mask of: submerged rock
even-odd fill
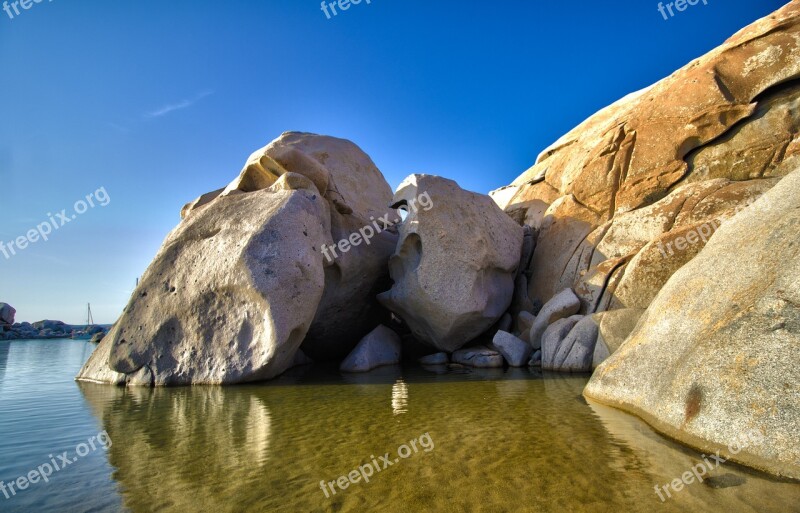
[[[483,333],[499,320],[508,309],[512,300],[515,274],[521,255],[523,229],[499,209],[488,197],[463,190],[453,181],[431,175],[412,175],[402,183],[394,197],[395,206],[405,206],[409,211],[407,217],[399,227],[400,239],[395,253],[388,262],[394,284],[390,290],[378,296],[381,303],[407,323],[416,338],[444,351],[454,351]]]
[[[392,329],[381,324],[359,342],[354,349],[340,365],[340,370],[344,372],[366,372],[381,366],[399,364],[401,354],[401,339]]]

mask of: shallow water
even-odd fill
[[[74,383],[73,377],[94,347],[78,340],[0,342],[0,478],[7,484],[64,451],[74,454],[77,445],[106,430],[112,442],[107,451],[100,446],[52,476],[7,499],[0,493],[0,511],[148,511],[272,512],[277,511],[610,512],[695,511],[800,512],[800,484],[784,483],[730,464],[714,471],[718,488],[695,482],[662,503],[653,487],[672,481],[700,461],[700,455],[659,436],[635,417],[584,401],[580,393],[588,377],[542,375],[524,370],[438,373],[417,368],[386,368],[364,376],[342,376],[332,368],[316,367],[296,369],[273,383],[253,386],[142,390]],[[376,473],[326,497],[320,486],[387,454],[392,465]]]

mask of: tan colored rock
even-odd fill
[[[800,156],[800,87],[795,79],[800,77],[800,4],[794,2],[749,26],[712,51],[650,87],[630,95],[595,114],[540,154],[535,165],[507,187],[494,192],[493,197],[516,220],[541,229],[538,244],[530,267],[529,298],[546,302],[563,288],[573,288],[582,300],[581,313],[587,314],[610,309],[646,307],[668,278],[702,249],[705,241],[677,254],[659,255],[658,245],[673,243],[704,225],[730,218],[738,209],[755,200],[788,171],[782,164]]]
[[[399,227],[400,239],[397,250],[390,260],[390,271],[394,284],[391,289],[378,297],[381,303],[407,323],[417,339],[444,351],[454,351],[483,333],[502,317],[510,305],[514,289],[514,278],[520,258],[524,229],[515,223],[488,197],[463,190],[453,181],[430,175],[412,175],[403,182],[394,197],[394,204],[417,202],[427,195],[429,208],[413,208]]]
[[[612,354],[616,352],[633,331],[637,323],[644,312],[644,310],[633,308],[628,308],[603,312],[592,315],[599,327],[599,332],[597,342],[593,356],[592,367],[595,368]]]
[[[290,367],[315,315],[325,285],[320,245],[331,240],[326,224],[329,217],[328,206],[310,180],[286,174],[281,177],[274,188],[219,198],[213,204],[192,214],[169,235],[135,291],[122,316],[78,376],[79,380],[119,383],[122,379],[130,385],[169,385],[226,384],[271,379]],[[305,184],[307,188],[292,190],[280,185],[292,181]]]
[[[702,251],[670,278],[638,323],[634,333],[596,371],[585,391],[586,396],[638,415],[669,436],[709,454],[718,450],[725,458],[781,476],[800,479],[800,447],[796,442],[800,419],[800,257],[800,172],[796,170],[745,210],[721,225]],[[728,448],[743,435],[754,432],[764,439],[735,453]]]

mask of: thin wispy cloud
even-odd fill
[[[154,118],[163,116],[178,110],[188,108],[204,98],[214,93],[214,91],[204,91],[190,99],[186,99],[174,104],[169,104],[150,112],[146,113],[144,117],[150,118]]]

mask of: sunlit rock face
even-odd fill
[[[747,209],[722,225],[700,254],[673,275],[644,314],[630,338],[597,369],[585,392],[587,396],[655,421],[657,427],[674,438],[709,452],[722,448],[725,457],[783,476],[800,478],[800,446],[796,443],[800,420],[800,226],[800,171],[794,171]],[[737,437],[756,430],[761,440],[733,453]]]
[[[685,238],[707,223],[719,224],[771,188],[788,171],[780,165],[800,152],[800,85],[800,4],[794,2],[744,29],[717,48],[650,87],[630,95],[592,116],[540,154],[537,163],[509,186],[492,194],[498,203],[517,219],[540,229],[537,247],[530,268],[529,295],[545,303],[564,288],[572,288],[582,299],[582,314],[625,308],[646,308],[671,275],[698,253],[708,240],[708,234],[687,245]]]
[[[218,198],[212,205],[192,214],[169,235],[139,284],[123,314],[78,376],[82,380],[148,385],[225,384],[267,379],[277,376],[290,367],[315,315],[324,287],[324,274],[320,246],[330,242],[328,206],[313,183],[303,176],[289,173],[284,175],[268,189]]]
[[[215,197],[247,193],[269,187],[283,175],[290,172],[305,176],[313,182],[329,206],[329,220],[325,223],[334,244],[348,240],[383,217],[395,222],[398,213],[388,207],[392,198],[392,189],[370,157],[355,144],[345,139],[299,132],[286,132],[263,148],[252,154],[237,178],[225,188],[203,196],[183,209],[186,217],[195,210],[214,201]],[[387,262],[396,245],[397,233],[391,230],[373,230],[377,232],[368,241],[350,246],[347,251],[329,251],[323,261],[325,272],[325,288],[314,319],[303,343],[303,351],[314,360],[341,360],[352,350],[359,339],[377,326],[383,318],[383,312],[374,296],[389,287]]]
[[[182,209],[182,223],[168,236],[116,325],[77,377],[81,380],[138,385],[230,384],[274,378],[291,366],[301,343],[304,354],[314,360],[341,359],[351,351],[361,336],[373,330],[386,314],[374,297],[388,286],[388,259],[396,246],[397,234],[392,229],[374,230],[369,239],[344,251],[326,251],[382,219],[396,221],[396,212],[390,208],[392,190],[366,153],[347,140],[290,131],[252,155],[236,179],[226,187],[204,195]]]
[[[408,210],[408,215],[399,228],[400,240],[389,264],[393,287],[378,297],[381,303],[405,321],[418,339],[444,351],[452,352],[484,332],[506,312],[512,300],[515,272],[519,263],[523,237],[523,229],[498,208],[489,197],[462,190],[454,181],[431,175],[412,175],[401,184],[394,196],[394,205]]]

